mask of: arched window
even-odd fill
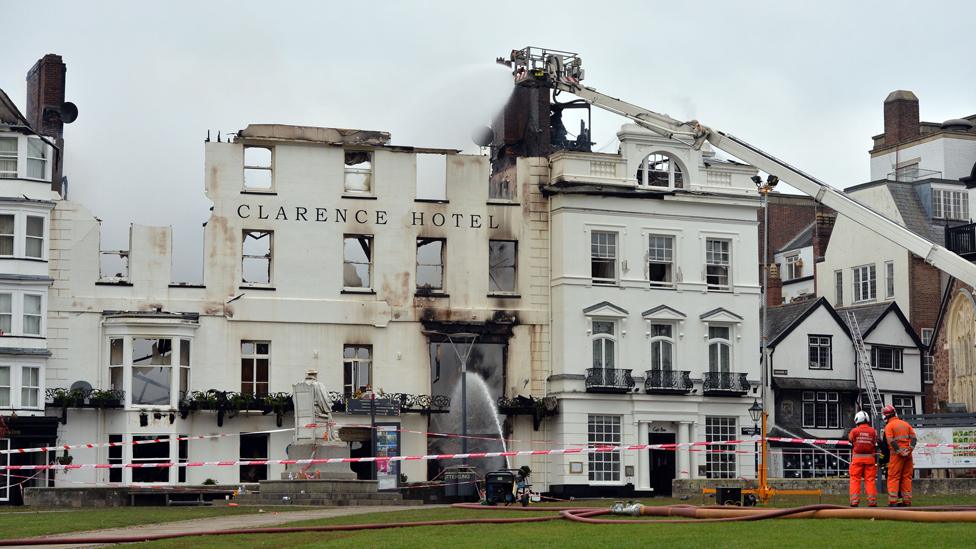
[[[730,326],[708,326],[708,336],[709,372],[727,374],[731,372],[731,353]]]
[[[592,363],[592,368],[615,369],[615,322],[611,320],[592,320],[592,350],[593,354]]]
[[[652,153],[643,160],[636,176],[638,185],[643,186],[671,188],[683,188],[683,174],[679,164],[668,155],[663,153]]]
[[[673,325],[664,323],[653,323],[651,326],[651,370],[669,372],[673,370],[674,354]]]

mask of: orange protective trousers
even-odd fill
[[[850,503],[853,507],[860,504],[861,484],[864,481],[869,506],[875,506],[877,502],[877,488],[876,483],[877,471],[874,456],[862,456],[860,457],[854,457],[851,461],[849,469],[850,477],[850,487],[849,491],[850,499]]]
[[[897,503],[900,495],[903,503],[910,504],[912,500],[912,490],[913,460],[911,456],[900,456],[896,453],[890,456],[887,472],[888,474],[887,486],[888,484],[888,499],[889,505]]]

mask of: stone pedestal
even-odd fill
[[[282,480],[288,480],[290,475],[295,479],[311,477],[317,479],[356,480],[357,476],[351,469],[349,463],[328,463],[324,464],[287,464],[285,470],[282,474]],[[291,460],[341,458],[348,458],[350,454],[347,443],[337,442],[293,442],[286,449],[287,458]]]

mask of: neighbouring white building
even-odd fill
[[[756,211],[759,205],[751,166],[716,159],[707,149],[702,152],[660,137],[634,125],[626,125],[619,131],[619,154],[560,151],[551,156],[551,183],[544,189],[549,196],[552,242],[552,373],[548,379],[548,393],[559,401],[559,414],[549,419],[549,438],[563,445],[661,443],[739,439],[744,428],[753,428],[748,409],[759,395],[759,325],[760,291],[756,258],[758,253]],[[674,478],[733,478],[754,476],[754,456],[715,452],[692,452],[685,447],[675,452],[617,452],[553,457],[549,490],[557,494],[669,493]]]
[[[67,388],[83,380],[95,391],[52,400],[49,410],[67,409],[61,442],[118,441],[123,447],[72,450],[75,463],[129,463],[284,458],[293,433],[237,434],[292,427],[288,393],[313,368],[335,399],[336,421],[354,456],[441,453],[461,450],[458,439],[428,438],[424,431],[460,432],[459,361],[450,340],[462,346],[467,340],[450,334],[473,333],[479,337],[468,361],[469,433],[488,440],[471,441],[470,450],[497,450],[499,432],[490,412],[500,396],[508,417],[504,429],[512,439],[535,440],[531,414],[538,411],[544,391],[549,312],[547,214],[538,186],[547,173],[522,158],[503,197],[489,192],[489,158],[446,150],[392,146],[384,132],[278,125],[250,125],[227,142],[206,143],[205,188],[214,208],[204,230],[204,284],[191,285],[171,283],[171,228],[132,225],[128,251],[101,252],[98,220],[81,205],[64,200],[54,209],[51,272],[56,274],[50,297],[48,387]],[[57,476],[64,482],[232,483],[279,478],[284,466],[263,467],[167,468],[70,471]],[[378,418],[382,447],[370,447],[369,415],[351,415],[358,395],[369,389],[397,402],[400,414]],[[395,487],[402,475],[412,482],[427,480],[444,463],[413,461],[380,473],[381,487]],[[230,434],[224,438],[178,441],[179,435]],[[128,442],[169,436],[169,443],[132,446]],[[541,463],[528,458],[517,462],[541,470]]]
[[[773,436],[808,438],[842,439],[853,424],[853,414],[860,409],[870,409],[861,394],[864,384],[857,367],[852,332],[847,313],[853,312],[862,333],[874,377],[885,404],[893,404],[902,415],[921,412],[921,358],[924,346],[895,302],[834,309],[826,298],[821,298],[768,309],[768,323],[771,382],[775,403],[771,410]],[[846,476],[850,450],[842,448],[819,448],[790,445],[773,445],[771,462],[771,476],[790,478],[829,477]]]

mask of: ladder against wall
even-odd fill
[[[872,416],[872,422],[876,427],[880,425],[883,400],[874,377],[861,332],[856,316],[853,311],[849,310],[846,313],[856,352],[856,362],[860,380],[860,388],[867,397],[867,407]]]

